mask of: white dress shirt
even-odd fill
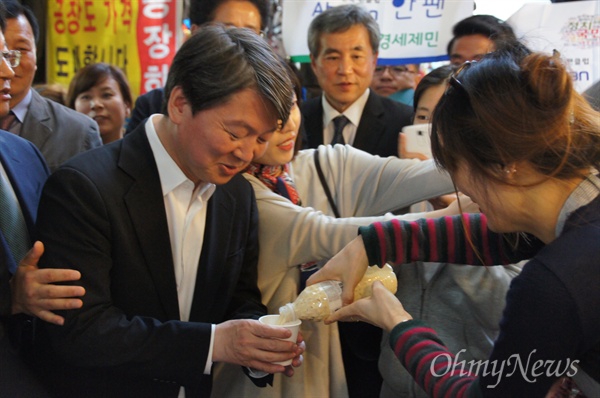
[[[215,185],[210,183],[202,183],[197,186],[186,176],[169,154],[161,142],[154,127],[153,120],[160,115],[152,115],[145,124],[147,136],[157,165],[163,194],[172,252],[180,316],[180,321],[189,321],[199,263],[203,242],[206,222],[207,204],[215,189]],[[205,368],[204,374],[210,374],[214,341],[215,326],[213,323],[209,352]],[[184,397],[183,387],[178,396]]]
[[[343,131],[344,142],[349,145],[353,145],[356,135],[358,125],[359,125],[362,114],[370,93],[370,89],[367,89],[355,102],[342,113],[340,113],[331,106],[323,94],[321,97],[322,99],[323,117],[323,144],[327,145],[330,144],[334,136],[334,128],[333,119],[342,114],[347,117],[350,122],[345,127]]]

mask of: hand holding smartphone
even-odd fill
[[[431,124],[418,124],[406,126],[401,130],[405,137],[404,142],[405,145],[404,150],[407,152],[415,152],[423,154],[428,158],[432,158],[431,144],[430,139]]]

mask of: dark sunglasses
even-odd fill
[[[478,61],[466,61],[451,75],[448,81],[448,84],[446,88],[445,93],[447,93],[449,87],[451,86],[457,90],[461,90],[468,95],[468,93],[466,89],[462,83],[459,79],[459,75],[464,71],[468,69]]]

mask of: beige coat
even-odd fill
[[[394,157],[384,158],[373,156],[350,146],[335,145],[300,151],[291,164],[290,170],[304,207],[295,206],[288,200],[270,190],[255,177],[244,174],[255,190],[259,212],[259,232],[260,252],[258,266],[258,285],[261,291],[263,303],[268,307],[269,313],[278,313],[279,307],[296,299],[299,277],[298,264],[329,259],[357,235],[358,226],[392,218],[410,220],[419,218],[420,214],[397,216],[390,214],[374,217],[425,199],[454,191],[448,174],[438,171],[433,161],[406,160]],[[214,370],[213,397],[336,397],[348,397],[337,325],[326,326],[322,323],[304,321],[301,328],[306,344],[303,366],[295,369],[295,375],[291,378],[279,374],[275,375],[273,387],[257,388],[242,372],[239,366],[218,364]],[[315,150],[319,152],[321,166],[341,216],[346,218],[335,219],[317,175],[313,158]]]

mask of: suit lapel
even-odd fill
[[[169,319],[179,319],[179,309],[169,233],[161,186],[157,168],[146,134],[143,124],[123,139],[123,146],[118,165],[135,180],[124,199],[131,218],[132,225],[141,248],[147,265],[161,299],[165,311]]]
[[[306,102],[303,108],[303,120],[308,143],[308,148],[315,148],[323,144],[323,111],[321,103],[321,97],[320,96]]]
[[[235,198],[226,190],[218,186],[208,204],[206,225],[202,250],[198,269],[190,318],[191,321],[218,322],[222,320],[224,310],[223,306],[227,304],[213,299],[224,295],[220,290],[225,271],[224,265],[230,252],[229,246],[223,246],[231,243],[231,234],[234,229],[235,211]]]
[[[384,111],[380,99],[371,91],[362,113],[359,125],[357,128],[356,136],[353,145],[355,147],[369,153],[374,153],[379,142],[384,134],[384,124],[382,118]]]
[[[51,117],[48,112],[48,108],[44,99],[34,90],[32,89],[32,99],[22,125],[20,136],[34,143],[39,148],[43,148],[52,133],[51,127],[47,124]]]

